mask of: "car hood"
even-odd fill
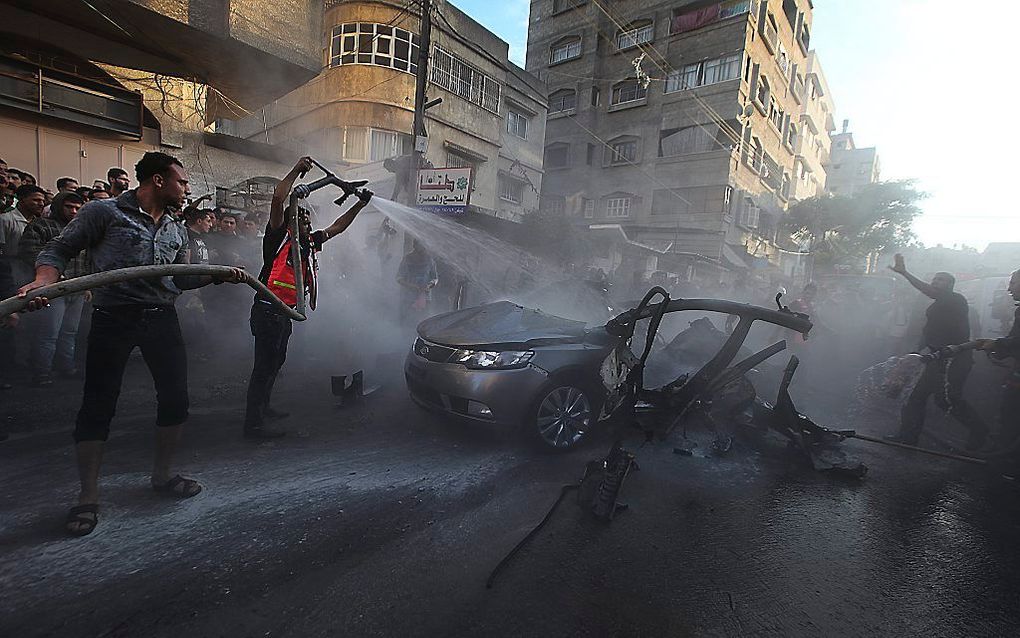
[[[585,335],[585,323],[547,314],[506,301],[500,301],[432,317],[420,323],[417,330],[420,337],[432,343],[456,347],[487,346],[505,347],[546,343],[580,341]]]

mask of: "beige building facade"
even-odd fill
[[[794,178],[808,92],[812,3],[808,0],[733,0],[725,2],[647,0],[615,4],[602,0],[532,0],[527,69],[549,85],[549,118],[546,143],[544,207],[567,215],[586,227],[619,226],[628,239],[653,250],[618,268],[633,271],[656,268],[684,276],[718,277],[721,271],[784,269],[789,276],[795,267],[784,255],[797,249],[778,232],[780,219],[795,196]]]
[[[269,4],[238,0],[192,0],[188,3],[127,0],[118,3],[118,22],[107,20],[86,3],[63,0],[5,6],[5,19],[0,24],[0,73],[6,81],[0,85],[0,154],[10,165],[33,174],[42,186],[55,190],[56,178],[69,176],[88,186],[114,166],[125,167],[133,177],[133,166],[147,150],[160,150],[178,156],[189,170],[192,190],[197,195],[259,175],[280,175],[296,157],[290,152],[209,133],[206,125],[215,118],[247,112],[313,78],[319,69],[318,36],[322,12],[320,0],[286,0]]]
[[[339,165],[346,174],[369,177],[381,195],[392,195],[383,182],[396,180],[382,167],[385,160],[410,154],[420,27],[420,16],[407,3],[385,0],[330,0],[326,5],[320,36],[323,50],[322,71],[316,78],[246,118],[223,126],[245,139],[278,145]],[[470,210],[518,222],[529,210],[536,210],[543,177],[542,164],[546,116],[545,88],[537,79],[508,61],[508,45],[448,2],[435,3],[427,100],[442,98],[442,103],[426,111],[427,159],[434,167],[472,168]]]
[[[849,122],[844,120],[841,132],[832,136],[830,157],[827,169],[827,189],[831,194],[841,196],[853,196],[861,187],[881,181],[881,162],[876,147],[857,148],[853,135],[849,130]]]

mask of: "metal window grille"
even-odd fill
[[[581,56],[581,38],[574,38],[562,42],[558,44],[551,49],[550,59],[550,63],[556,63]]]
[[[500,199],[509,202],[519,204],[523,200],[524,184],[522,181],[507,176],[499,175],[499,193]]]
[[[629,30],[620,32],[617,36],[617,48],[624,49],[646,43],[652,41],[654,34],[654,27],[652,23]]]
[[[645,98],[647,94],[647,89],[640,84],[635,79],[618,84],[613,88],[612,97],[612,104],[615,105],[640,100]]]
[[[610,164],[631,164],[635,162],[637,157],[637,141],[629,140],[611,144],[610,159]]]
[[[499,113],[499,105],[501,90],[499,83],[452,54],[436,46],[433,54],[430,78],[431,82],[493,113]]]

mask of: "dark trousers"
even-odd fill
[[[162,427],[180,425],[187,419],[189,407],[186,352],[176,312],[173,306],[152,307],[128,305],[126,306],[94,307],[87,345],[83,402],[77,417],[74,438],[76,442],[107,440],[111,421],[114,415],[121,388],[124,371],[132,351],[138,347],[152,376],[157,394],[157,425]]]
[[[901,426],[900,437],[909,442],[916,442],[923,429],[928,398],[933,396],[937,406],[952,416],[971,431],[971,437],[976,441],[983,438],[987,433],[987,427],[976,412],[963,397],[963,387],[973,365],[973,358],[962,356],[951,360],[948,364],[944,361],[928,363],[921,377],[901,411]]]
[[[291,320],[273,311],[269,305],[256,301],[252,307],[250,319],[251,331],[255,339],[255,348],[253,369],[248,383],[245,428],[260,427],[264,424],[264,410],[269,405],[271,393],[278,374],[286,359],[288,343],[292,330]]]
[[[1003,446],[1009,446],[1020,440],[1020,371],[1013,371],[1004,384],[1000,407],[1000,430],[998,436]]]

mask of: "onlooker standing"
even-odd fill
[[[19,285],[31,280],[31,270],[26,268],[16,259],[22,234],[29,223],[41,215],[45,205],[45,195],[43,190],[37,186],[23,185],[16,190],[17,204],[16,209],[0,215],[0,252],[9,263],[11,274],[15,281]]]
[[[923,429],[928,397],[933,396],[938,407],[951,415],[971,431],[966,447],[971,450],[979,448],[986,441],[988,429],[974,409],[968,404],[963,395],[964,386],[973,364],[972,351],[964,351],[947,362],[943,360],[929,362],[902,410],[900,432],[891,440],[914,445]],[[922,346],[934,351],[947,346],[964,343],[970,340],[969,306],[965,296],[954,292],[955,278],[950,273],[937,272],[930,283],[924,282],[907,271],[902,255],[896,254],[892,270],[907,279],[909,283],[933,301],[927,308]]]
[[[110,194],[107,190],[103,189],[93,189],[89,195],[89,200],[107,199],[112,198]]]
[[[432,296],[432,292],[438,283],[439,279],[437,266],[435,261],[427,252],[417,239],[412,239],[412,251],[407,253],[399,265],[397,276],[397,282],[401,287],[400,316],[402,321],[406,323],[425,316]]]
[[[75,347],[84,305],[91,297],[90,293],[85,292],[65,296],[51,300],[50,305],[33,316],[30,331],[31,349],[29,359],[32,370],[32,386],[47,386],[53,383],[52,376],[54,369],[63,376],[73,377],[77,375]],[[50,218],[38,217],[28,224],[20,240],[18,257],[25,265],[25,269],[33,269],[36,259],[43,248],[60,234],[85,202],[75,193],[61,192],[53,199]],[[89,272],[86,253],[84,251],[69,260],[62,276],[66,279],[85,275]]]
[[[63,177],[56,180],[56,185],[58,192],[76,192],[80,186],[77,180],[71,177]]]
[[[9,182],[10,169],[4,160],[0,157],[0,214],[6,213],[14,209],[14,189],[10,187]]]
[[[107,177],[110,185],[109,192],[112,197],[117,197],[130,188],[130,182],[128,174],[123,168],[117,167],[113,167],[108,170]]]
[[[180,276],[133,280],[109,285],[96,289],[94,313],[88,342],[83,403],[77,417],[74,435],[81,487],[77,506],[70,510],[66,522],[67,531],[75,535],[91,534],[98,522],[98,480],[103,450],[115,410],[125,369],[132,350],[139,347],[154,379],[157,394],[156,449],[151,481],[154,491],[182,498],[195,497],[203,488],[197,481],[170,474],[170,467],[188,415],[187,360],[174,303],[181,291],[213,283],[212,277]],[[187,262],[187,230],[171,218],[170,211],[183,205],[188,189],[188,177],[179,160],[163,153],[149,152],[138,163],[135,170],[141,186],[114,199],[89,203],[53,242],[48,243],[37,259],[35,280],[19,289],[19,295],[26,298],[31,291],[56,282],[71,259],[87,248],[97,272],[135,266]],[[29,303],[29,311],[44,308],[48,300],[38,296]],[[243,273],[233,270],[229,282],[243,281]]]

